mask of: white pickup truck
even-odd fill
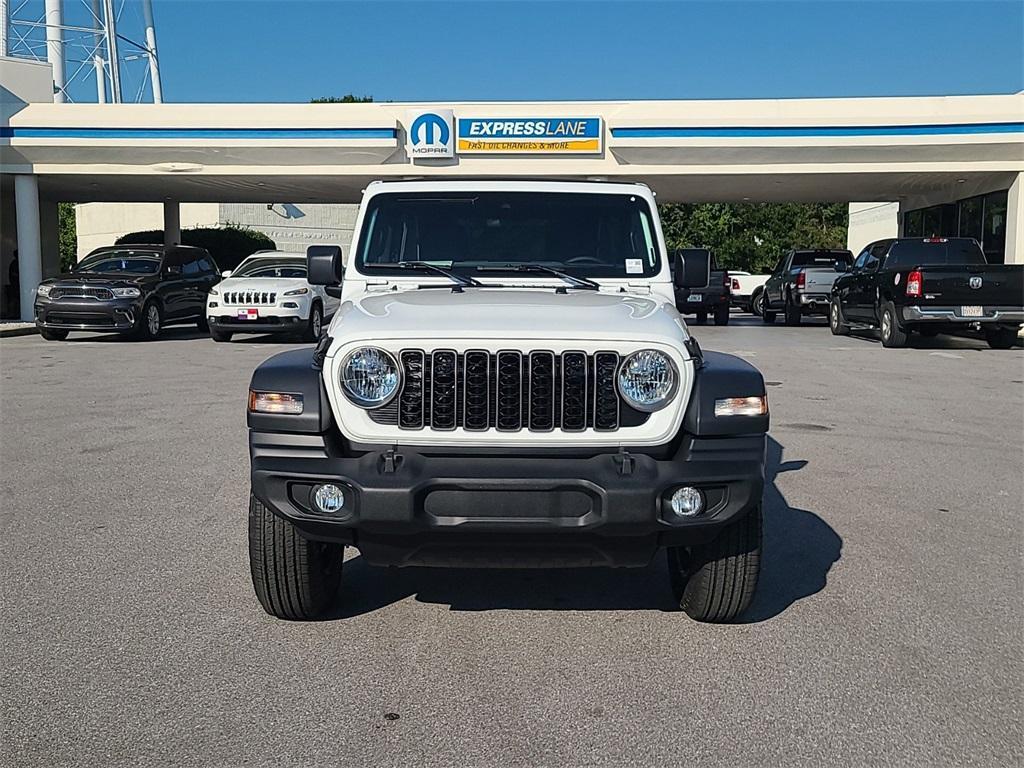
[[[653,194],[646,186],[625,183],[451,180],[373,183],[365,190],[343,284],[341,249],[331,245],[308,250],[308,280],[343,302],[318,347],[282,353],[263,363],[251,377],[248,414],[251,467],[249,534],[252,579],[259,602],[272,616],[309,620],[331,610],[340,588],[344,546],[355,546],[370,565],[469,567],[645,566],[664,548],[679,607],[697,620],[728,621],[751,602],[757,580],[761,543],[761,508],[768,413],[763,378],[749,363],[727,355],[701,352],[674,306],[674,288],[707,286],[709,260],[676,255],[672,278]]]

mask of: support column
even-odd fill
[[[43,199],[39,204],[40,226],[40,239],[42,278],[46,279],[60,275],[60,237],[59,208],[57,202]]]
[[[47,60],[51,64],[55,91],[53,99],[55,103],[63,103],[65,99],[65,80],[63,34],[63,24],[61,0],[45,0],[45,26],[47,56]]]
[[[21,320],[29,322],[34,321],[34,300],[37,288],[42,276],[41,239],[39,208],[38,181],[36,175],[15,175],[15,188],[16,220],[18,240],[18,259]]]
[[[1024,264],[1024,173],[1018,173],[1008,192],[1005,249],[1005,264]]]
[[[164,244],[168,246],[177,245],[181,245],[180,218],[180,204],[176,201],[171,202],[164,202],[163,206],[164,228]]]

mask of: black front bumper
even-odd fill
[[[262,316],[256,321],[241,320],[231,317],[209,315],[207,319],[209,326],[225,332],[238,333],[294,333],[304,329],[307,321],[300,317],[294,316]]]
[[[65,298],[54,300],[37,297],[34,307],[37,327],[50,329],[122,332],[132,331],[141,315],[141,307],[135,298],[114,299],[105,301],[85,298]]]
[[[278,433],[250,430],[253,493],[275,513],[294,523],[309,538],[354,544],[371,564],[523,567],[584,566],[644,566],[661,546],[681,546],[708,539],[759,504],[763,489],[766,436],[760,435],[705,438],[684,437],[659,453],[544,451],[462,449],[458,452],[379,446],[356,450],[335,434]],[[672,514],[667,498],[680,485],[696,486],[706,495],[707,511],[696,518],[680,519]],[[315,512],[310,496],[315,485],[328,482],[342,486],[346,502],[340,514],[328,516]]]

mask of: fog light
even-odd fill
[[[704,507],[704,500],[703,495],[698,489],[687,486],[676,489],[671,498],[671,506],[673,513],[680,517],[693,517],[701,513]]]
[[[342,489],[335,485],[331,484],[326,484],[315,486],[312,496],[313,502],[317,510],[325,514],[334,514],[340,511],[344,507],[345,499]]]

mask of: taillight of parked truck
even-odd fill
[[[905,292],[907,296],[915,297],[919,297],[923,295],[923,282],[922,273],[918,270],[912,270],[908,276],[906,284]]]
[[[738,279],[732,277],[731,283],[731,287],[732,291],[740,291],[740,285]]]
[[[801,270],[796,277],[796,287],[801,289],[805,288],[806,282],[806,274]]]

